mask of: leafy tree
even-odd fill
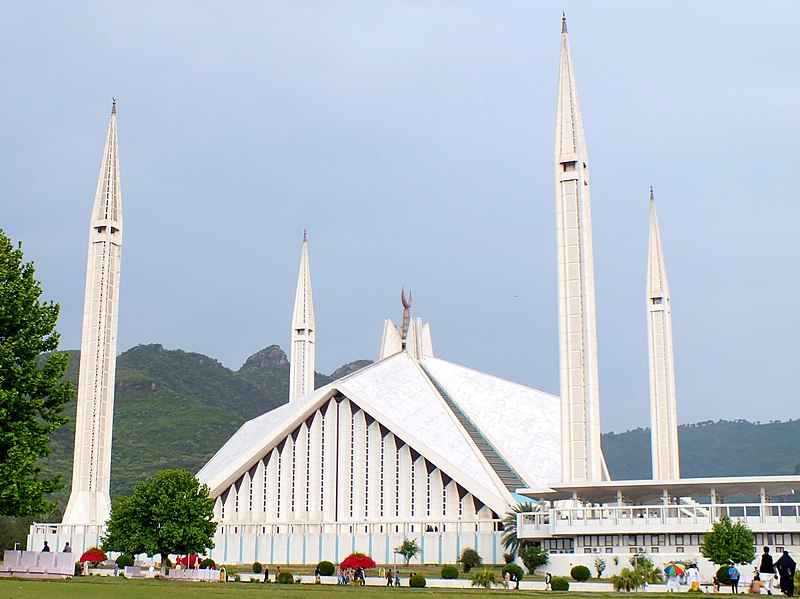
[[[501,537],[501,543],[505,549],[515,557],[518,555],[520,548],[526,544],[519,540],[517,534],[517,516],[522,513],[539,512],[541,503],[535,504],[528,502],[525,503],[519,503],[507,512],[502,521],[504,533]]]
[[[639,577],[641,586],[645,583],[650,584],[659,584],[664,582],[663,574],[660,568],[655,567],[653,560],[643,551],[634,555],[629,558],[629,562],[634,568],[635,573]]]
[[[546,549],[541,546],[528,546],[520,549],[520,556],[525,566],[532,575],[534,573],[535,569],[548,563],[549,559],[549,555]]]
[[[718,521],[713,524],[711,532],[705,534],[700,550],[702,555],[711,562],[720,565],[728,564],[732,562],[738,564],[745,564],[753,562],[756,558],[754,534],[743,522],[732,522],[728,515],[723,515]]]
[[[471,569],[482,565],[482,559],[475,549],[471,548],[465,548],[462,552],[458,562],[462,564],[465,573],[469,572]]]
[[[405,538],[399,547],[395,548],[394,552],[404,557],[406,567],[412,558],[418,554],[420,550],[420,546],[416,539],[411,539]]]
[[[602,578],[602,574],[606,568],[607,564],[606,560],[600,556],[595,556],[593,561],[593,565],[597,574],[598,579]]]
[[[42,468],[37,462],[50,454],[50,435],[67,420],[62,414],[63,407],[74,395],[74,388],[69,382],[61,380],[66,370],[68,355],[49,353],[45,358],[41,355],[57,350],[59,337],[55,329],[60,307],[52,302],[40,302],[42,289],[34,277],[33,263],[23,263],[22,249],[15,249],[10,239],[0,230],[0,481],[0,515],[23,516],[47,512],[54,507],[45,500],[46,495],[62,487],[61,476],[41,477]]]
[[[162,572],[169,554],[205,553],[206,549],[215,547],[212,539],[217,525],[213,520],[213,501],[210,497],[207,485],[201,485],[194,475],[184,470],[173,469],[160,471],[153,477],[137,485],[131,497],[118,496],[113,501],[106,535],[103,539],[103,549],[134,554],[145,553],[150,556],[161,554]]]

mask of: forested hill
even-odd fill
[[[731,421],[705,422],[679,426],[680,476],[688,478],[698,477],[800,474],[800,420],[756,424],[741,420]],[[645,479],[651,476],[650,430],[641,428],[619,434],[609,433],[602,436],[602,447],[612,479]]]
[[[131,493],[136,484],[162,469],[180,467],[196,473],[243,423],[288,401],[289,365],[286,354],[275,344],[252,355],[238,371],[232,371],[214,359],[201,354],[166,349],[157,344],[136,346],[120,355],[117,360],[112,453],[112,496]],[[66,486],[56,497],[63,502],[68,498],[72,474],[75,404],[73,400],[65,410],[71,421],[56,432],[52,444],[53,452],[44,462],[47,471],[62,473]],[[316,373],[316,387],[320,386],[372,363],[362,360],[344,365],[330,375]],[[77,384],[79,352],[71,350],[67,377]]]
[[[166,349],[159,345],[139,345],[118,356],[112,455],[112,496],[131,493],[133,486],[161,469],[178,467],[197,472],[202,466],[244,422],[286,402],[288,395],[289,364],[285,353],[275,344],[252,355],[238,371],[230,370],[214,359],[200,354]],[[758,425],[743,421],[709,422],[679,427],[681,474],[686,477],[791,474],[800,469],[800,421]],[[613,479],[650,478],[650,438],[648,429],[637,429],[624,433],[603,435],[602,444]],[[63,501],[68,497],[71,480],[75,405],[73,401],[66,410],[71,422],[57,431],[53,440],[53,454],[45,460],[46,471],[63,473],[66,485],[57,498]],[[345,365],[330,375],[316,374],[317,387],[370,364],[366,359]],[[73,382],[77,381],[79,353],[72,351],[68,375]]]

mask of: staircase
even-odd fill
[[[445,389],[423,364],[419,363],[420,367],[435,389],[445,402],[481,453],[509,492],[513,492],[527,485],[521,477],[482,434],[473,422],[461,409]]]

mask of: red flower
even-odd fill
[[[83,553],[80,559],[80,563],[87,562],[98,563],[107,560],[106,554],[98,548],[94,547]]]
[[[351,568],[371,569],[376,567],[376,563],[372,559],[372,558],[362,553],[357,552],[348,556],[341,562],[340,567],[344,569]]]

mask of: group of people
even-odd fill
[[[337,571],[337,581],[339,585],[355,585],[362,586],[366,584],[364,572],[362,568],[348,568],[342,569],[340,566]]]
[[[690,563],[684,573],[685,580],[691,590],[699,590],[699,585],[700,573],[696,563]],[[667,586],[667,592],[675,592],[680,591],[680,578],[676,573],[667,577],[666,588]]]
[[[386,578],[387,582],[386,586],[390,586],[401,587],[401,579],[399,569],[393,572],[391,568],[386,569]]]
[[[768,595],[772,595],[774,581],[778,579],[780,591],[788,597],[793,597],[794,593],[794,576],[796,568],[796,563],[790,555],[788,551],[784,551],[782,555],[779,559],[773,561],[773,557],[770,554],[768,547],[763,547],[764,552],[759,565],[755,570],[753,580],[751,583],[750,592],[754,594],[760,594],[762,588],[766,590]]]

